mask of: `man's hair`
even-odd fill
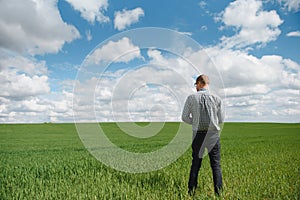
[[[200,81],[200,83],[205,85],[209,84],[209,79],[207,75],[203,74],[201,74],[201,75],[197,77],[196,82],[197,83],[199,83]]]

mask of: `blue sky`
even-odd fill
[[[250,0],[222,1],[212,0],[208,1],[194,0],[181,1],[177,0],[153,1],[132,0],[128,1],[92,0],[27,0],[23,1],[12,0],[0,2],[0,123],[55,122],[73,122],[73,108],[79,108],[75,112],[78,120],[85,121],[179,121],[182,103],[188,94],[193,92],[193,78],[200,72],[206,72],[216,83],[210,88],[225,99],[227,121],[256,121],[299,122],[300,114],[300,0],[270,0],[262,1]],[[145,27],[153,27],[164,28],[191,39],[201,45],[202,49],[190,52],[187,45],[178,56],[162,50],[157,47],[143,49],[134,39],[127,35],[126,32]],[[118,53],[134,49],[129,56],[112,63],[101,77],[94,75],[80,81],[80,73],[86,73],[87,66],[84,60],[88,55],[98,56],[98,60],[116,58]],[[178,76],[178,82],[174,83],[166,81],[169,77]],[[199,66],[198,71],[193,69],[187,62]],[[86,101],[88,94],[93,94],[95,99]],[[78,99],[74,100],[74,88],[81,92],[76,94]],[[209,62],[202,57],[205,53],[209,58]],[[217,81],[222,78],[222,85]],[[178,44],[183,41],[173,41]],[[156,34],[159,41],[160,34]],[[188,86],[185,82],[192,82]],[[126,88],[120,90],[125,84]]]

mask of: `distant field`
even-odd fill
[[[191,159],[191,148],[175,162],[161,170],[153,172],[140,174],[131,174],[117,171],[104,165],[91,156],[81,143],[75,128],[74,124],[34,124],[14,125],[0,124],[0,199],[147,199],[191,199],[187,193],[187,184]],[[224,191],[221,199],[300,199],[300,124],[250,123],[226,123],[221,136],[222,154],[221,160],[224,182]],[[110,139],[124,149],[132,151],[145,152],[156,150],[167,144],[177,130],[179,123],[167,123],[162,131],[157,135],[151,138],[137,140],[122,133],[114,123],[101,124]],[[213,186],[208,157],[205,157],[200,171],[198,188],[194,199],[214,199]]]

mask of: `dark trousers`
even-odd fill
[[[192,143],[192,151],[193,149],[192,156],[192,163],[190,173],[189,182],[188,184],[189,190],[194,190],[197,186],[197,182],[199,170],[200,169],[205,148],[207,149],[209,153],[208,153],[210,160],[210,165],[212,170],[214,186],[215,193],[218,194],[222,188],[222,175],[220,161],[220,140],[218,134],[214,133],[209,133],[205,131],[198,131]]]

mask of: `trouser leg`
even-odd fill
[[[195,189],[197,187],[198,181],[198,176],[199,170],[201,166],[202,159],[201,159],[197,156],[198,157],[193,157],[192,163],[190,171],[190,175],[188,184],[188,188],[191,189]]]
[[[202,155],[201,158],[199,157],[200,149],[205,137],[205,133],[201,134],[202,133],[197,133],[193,141],[192,146],[192,151],[193,149],[192,156],[192,163],[190,171],[190,175],[188,185],[189,190],[195,189],[197,186],[198,180],[198,176],[199,170],[201,166],[202,160]]]
[[[219,138],[216,143],[212,149],[209,153],[211,169],[212,169],[213,177],[214,187],[215,193],[219,195],[220,190],[222,189],[222,174],[220,162],[220,143]]]

